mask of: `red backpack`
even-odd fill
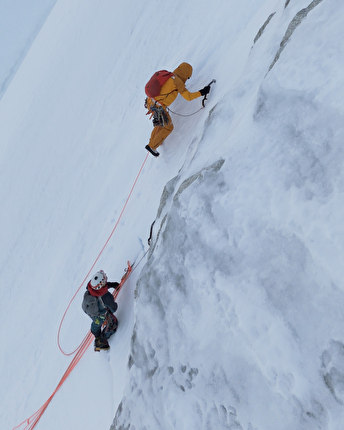
[[[166,81],[174,74],[165,70],[161,70],[154,73],[154,74],[148,82],[145,87],[145,92],[147,96],[153,98],[159,96],[161,88]]]

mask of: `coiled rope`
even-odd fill
[[[113,235],[120,221],[143,169],[149,154],[147,154],[140,168],[116,223],[102,248],[82,282],[71,299],[63,315],[58,329],[57,340],[58,346],[61,352],[66,356],[75,355],[56,388],[52,394],[42,406],[32,415],[17,426],[11,430],[16,430],[22,427],[22,430],[32,430],[36,425],[55,395],[72,371],[76,366],[92,342],[93,338],[93,334],[89,331],[78,347],[74,351],[67,353],[62,349],[60,340],[61,328],[66,315],[73,301],[82,287],[86,282]],[[130,274],[139,264],[148,252],[148,249],[139,261],[135,265],[130,266],[128,261],[128,268],[126,273],[122,278],[119,289],[113,293],[114,298],[116,298],[122,286]],[[197,111],[188,115],[174,113],[169,109],[171,113],[181,116],[190,116],[199,112],[204,106],[205,97],[202,102],[202,107]],[[152,234],[153,223],[151,227],[149,245]]]
[[[141,166],[133,184],[117,221],[104,245],[95,260],[92,266],[70,301],[63,315],[59,326],[57,338],[58,347],[64,355],[69,356],[75,353],[75,355],[54,391],[44,404],[32,415],[17,426],[11,430],[16,430],[20,428],[23,430],[32,430],[36,425],[55,395],[82,357],[92,342],[94,337],[92,333],[89,331],[78,347],[73,352],[67,353],[62,349],[60,341],[60,336],[62,324],[67,313],[71,305],[77,294],[88,278],[91,272],[108,244],[116,229],[120,221],[143,169],[149,154],[147,154]],[[128,261],[128,268],[125,274],[121,279],[120,288],[112,294],[116,298],[122,286],[134,268],[134,264],[132,267]],[[148,251],[146,251],[143,256],[135,266],[136,268]]]
[[[76,366],[92,342],[94,337],[92,333],[89,331],[81,343],[77,350],[77,352],[51,396],[47,400],[36,412],[12,430],[20,429],[24,424],[26,425],[21,430],[32,430],[36,425],[51,401],[59,389],[72,371]],[[123,285],[129,276],[132,270],[132,265],[131,267],[128,261],[128,268],[125,273],[121,280],[120,285],[118,289],[114,291],[113,295],[115,299]]]
[[[60,338],[62,325],[66,315],[71,305],[71,304],[82,287],[88,279],[97,262],[104,251],[115,231],[120,221],[128,203],[138,180],[138,179],[142,172],[144,166],[147,160],[149,154],[147,154],[136,177],[128,196],[116,223],[102,248],[88,272],[80,285],[71,299],[63,315],[58,329],[57,340],[58,346],[61,352],[66,356],[72,355],[78,351],[82,346],[82,343],[71,352],[65,352],[61,346]]]

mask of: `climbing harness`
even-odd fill
[[[154,127],[158,126],[163,127],[169,124],[170,120],[165,110],[162,106],[159,106],[155,103],[154,105],[150,107],[150,110],[153,114],[153,125]]]

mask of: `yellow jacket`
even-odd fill
[[[149,98],[147,100],[147,108],[149,109],[156,101],[164,107],[169,106],[177,97],[178,93],[182,95],[187,101],[193,100],[201,96],[201,93],[199,91],[191,93],[186,89],[185,84],[186,80],[190,78],[192,74],[192,66],[189,64],[184,62],[179,65],[173,72],[174,76],[168,79],[162,87],[160,91],[160,95],[154,98],[155,99]]]

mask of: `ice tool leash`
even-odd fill
[[[169,107],[165,108],[171,113],[178,116],[185,117],[193,116],[194,115],[201,111],[205,106],[205,102],[207,99],[207,95],[205,95],[202,100],[202,105],[197,111],[187,114],[182,114],[172,111]],[[210,88],[212,84],[216,83],[216,81],[214,78],[208,85]]]

